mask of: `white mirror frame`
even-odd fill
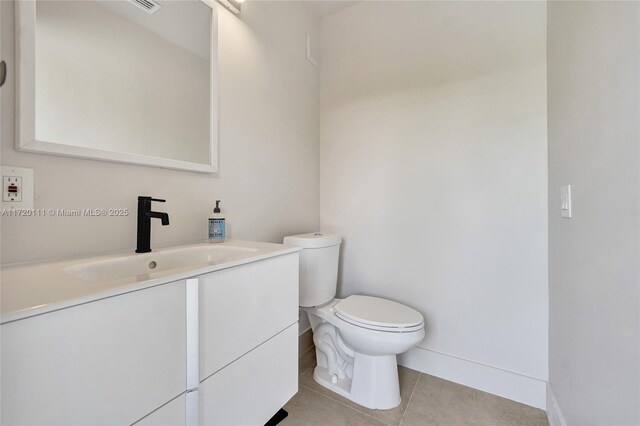
[[[36,0],[17,0],[16,5],[16,70],[17,80],[16,109],[17,113],[16,122],[17,135],[16,142],[16,150],[23,151],[106,161],[206,173],[216,173],[218,169],[218,87],[217,83],[218,67],[217,55],[218,49],[217,43],[218,35],[217,6],[213,0],[199,0],[211,9],[210,64],[210,160],[209,164],[204,164],[158,157],[102,150],[68,145],[58,142],[36,140],[35,131],[36,127],[35,82],[36,63],[35,59],[36,35]]]

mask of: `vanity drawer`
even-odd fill
[[[22,424],[108,425],[133,423],[185,391],[186,362],[185,282],[180,281],[104,299],[1,325],[1,400],[2,406],[1,423],[9,425]]]
[[[182,394],[134,424],[134,426],[182,426],[186,425],[186,394]]]
[[[296,323],[207,379],[199,385],[199,397],[200,425],[264,425],[298,391],[298,358],[297,354],[298,338],[298,327]]]
[[[199,375],[202,380],[278,333],[298,321],[298,253],[291,253],[215,272],[199,277],[199,304],[200,362]]]

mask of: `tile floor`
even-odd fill
[[[492,426],[512,425],[535,426],[548,426],[546,415],[544,411],[406,368],[399,366],[399,373],[402,402],[400,406],[391,410],[373,410],[362,407],[332,392],[313,381],[313,369],[315,365],[315,348],[311,348],[299,359],[299,391],[287,404],[284,408],[290,415],[280,424],[284,426],[307,425],[353,426],[417,425],[461,426],[465,425]]]

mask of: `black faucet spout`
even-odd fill
[[[137,244],[136,253],[146,253],[152,251],[150,245],[151,223],[151,218],[156,218],[160,219],[163,226],[169,225],[169,215],[164,212],[159,212],[151,211],[151,201],[162,202],[166,200],[156,199],[146,196],[138,196],[138,203],[137,228]]]
[[[147,213],[150,218],[156,218],[161,219],[161,223],[164,227],[170,224],[169,221],[169,217],[168,213],[151,211]]]

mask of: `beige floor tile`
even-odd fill
[[[300,377],[299,381],[300,385],[308,387],[328,397],[344,404],[358,411],[368,415],[389,425],[399,425],[419,376],[419,372],[400,366],[398,366],[401,395],[402,400],[400,406],[390,410],[374,410],[363,407],[345,398],[318,384],[313,378],[313,372],[314,368],[307,369]]]
[[[312,347],[299,357],[299,374],[301,375],[316,364],[316,356],[315,347]]]
[[[280,425],[285,426],[325,426],[329,425],[334,426],[384,426],[384,424],[357,411],[343,405],[329,398],[327,398],[310,389],[300,386],[298,393],[285,405],[284,409],[288,411],[289,415]]]
[[[534,408],[461,385],[431,376],[422,374],[419,379],[412,397],[402,422],[403,426],[431,425],[450,426],[465,426],[469,425],[486,426],[515,426],[519,425],[534,426],[544,426],[548,425],[545,412]]]
[[[497,425],[511,425],[534,426],[548,426],[548,419],[545,411],[494,395],[481,392],[480,403],[487,414],[487,422]]]

